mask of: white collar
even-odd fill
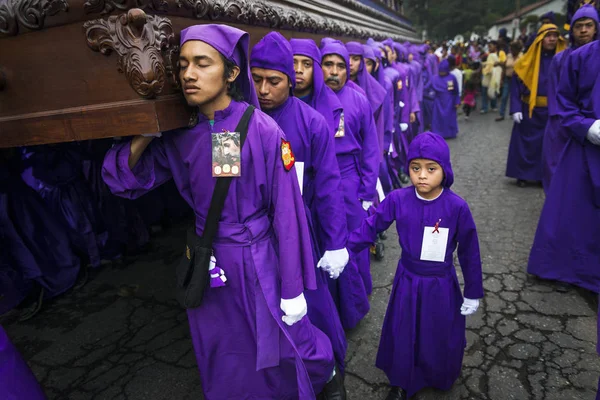
[[[444,191],[443,187],[442,190],[438,196],[437,196],[433,199],[427,199],[425,198],[420,195],[419,194],[416,188],[415,189],[415,193],[418,199],[420,199],[426,201],[433,201],[440,197]]]

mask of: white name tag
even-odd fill
[[[301,194],[303,194],[303,184],[304,166],[304,162],[296,161],[295,162],[294,167],[295,167]]]
[[[447,228],[425,226],[424,230],[420,260],[427,261],[444,262],[445,258],[449,233],[449,229]]]

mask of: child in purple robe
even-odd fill
[[[378,233],[386,229],[395,221],[402,251],[383,325],[376,366],[385,372],[392,386],[387,400],[406,399],[427,386],[448,391],[460,374],[465,345],[465,316],[475,312],[483,295],[482,272],[477,230],[467,203],[450,189],[454,179],[450,161],[449,148],[442,137],[429,131],[416,136],[409,148],[408,165],[413,186],[394,191],[381,203],[375,214],[364,221],[360,228],[351,233],[348,247],[353,251],[359,251],[369,245]],[[453,254],[457,248],[465,283],[463,300],[453,261]]]

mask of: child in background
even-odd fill
[[[471,112],[475,108],[476,104],[476,96],[477,94],[476,85],[470,80],[466,82],[465,86],[463,102],[463,110],[465,114],[465,120],[468,120]]]
[[[460,375],[465,346],[465,316],[475,313],[483,296],[482,272],[477,230],[467,203],[450,189],[454,179],[450,161],[449,147],[441,136],[426,131],[415,138],[408,148],[408,168],[413,186],[396,190],[389,194],[377,209],[376,213],[363,221],[360,228],[350,234],[348,246],[353,252],[359,252],[366,248],[375,240],[378,233],[384,231],[395,221],[402,251],[383,325],[376,366],[385,372],[392,386],[386,400],[405,400],[427,386],[448,391]],[[458,255],[465,283],[463,300],[453,261],[453,254],[458,244]]]

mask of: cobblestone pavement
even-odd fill
[[[419,400],[490,399],[496,400],[527,399],[593,400],[600,370],[600,359],[595,355],[596,317],[592,296],[575,288],[565,294],[554,291],[552,284],[538,281],[526,274],[527,259],[543,200],[541,187],[516,188],[515,181],[503,178],[511,125],[508,121],[496,123],[493,115],[474,115],[469,122],[460,121],[460,137],[450,142],[456,178],[454,189],[468,201],[478,226],[483,260],[486,297],[477,313],[468,318],[467,347],[462,376],[448,393],[426,390],[415,396]],[[51,399],[72,400],[120,399],[125,400],[202,399],[201,391],[185,315],[172,298],[173,268],[179,256],[183,229],[174,229],[154,238],[152,251],[124,267],[105,267],[81,290],[73,291],[50,303],[32,320],[20,323],[4,318],[8,333],[29,363]],[[357,328],[348,334],[350,343],[346,381],[350,400],[384,399],[387,392],[387,378],[374,365],[382,323],[400,250],[395,232],[389,231],[385,261],[372,263],[374,282],[371,312]]]

